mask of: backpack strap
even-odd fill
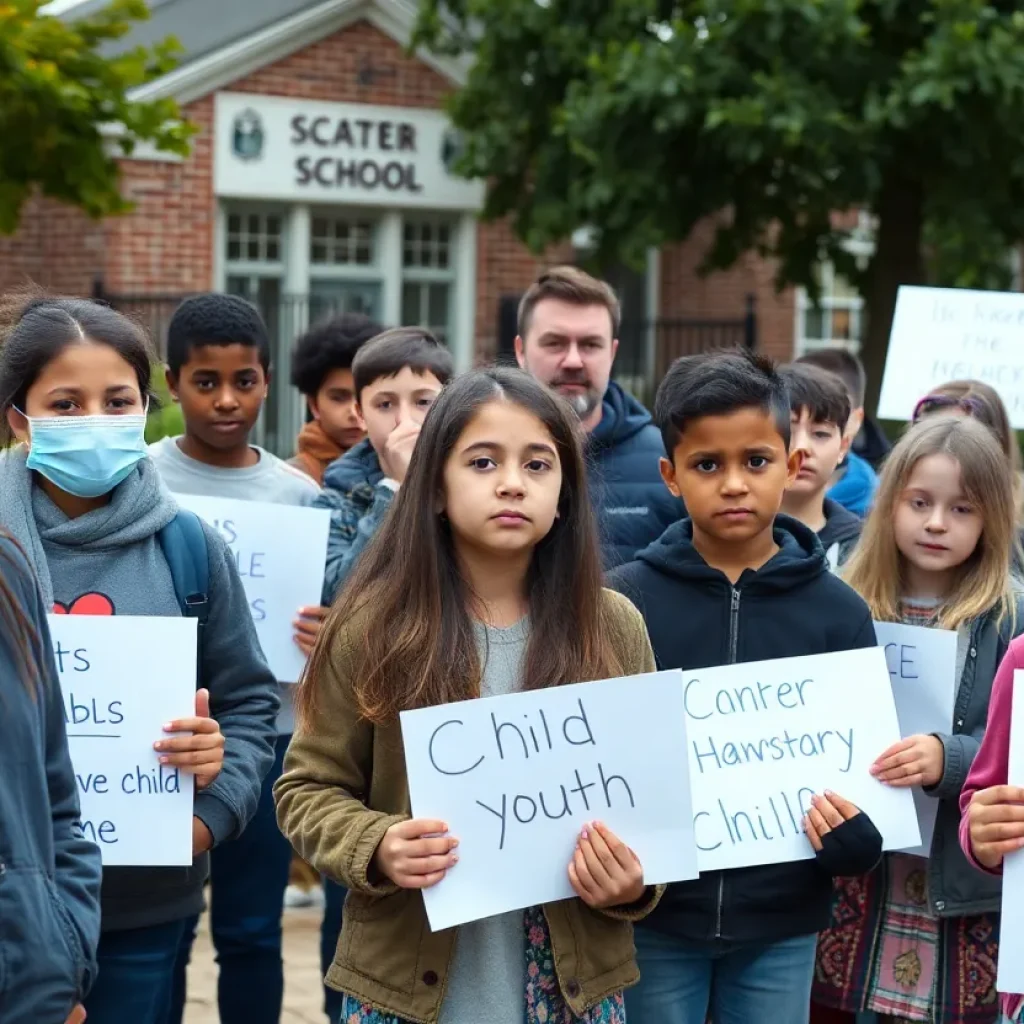
[[[183,616],[197,619],[201,634],[209,616],[209,558],[207,542],[201,519],[194,513],[187,510],[179,510],[174,519],[157,534],[171,573],[175,592]]]

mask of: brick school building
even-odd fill
[[[510,341],[511,309],[543,264],[517,241],[508,223],[478,223],[484,188],[448,173],[459,144],[442,111],[443,99],[465,74],[465,65],[407,49],[415,19],[414,0],[163,0],[151,3],[152,17],[118,45],[126,47],[175,35],[184,50],[178,69],[138,91],[139,97],[173,96],[197,130],[190,156],[181,159],[141,148],[121,162],[124,194],[136,204],[133,213],[97,223],[51,199],[29,202],[17,235],[0,239],[0,288],[32,281],[57,292],[100,295],[146,321],[158,343],[174,303],[189,293],[216,288],[247,296],[261,307],[274,335],[279,382],[284,382],[292,340],[309,322],[335,309],[360,310],[387,324],[424,324],[444,335],[462,368],[491,357]],[[795,291],[775,294],[771,266],[751,253],[730,271],[703,279],[695,272],[713,231],[707,224],[685,243],[650,252],[645,271],[608,270],[625,306],[618,370],[624,384],[649,401],[651,386],[674,356],[713,344],[742,342],[756,332],[758,348],[778,357],[835,339],[857,339],[861,299],[827,276],[824,307],[817,312]],[[303,416],[302,400],[290,387],[278,386],[264,418],[263,441],[276,451],[288,451]],[[84,0],[62,15],[71,18],[103,5],[104,0]],[[578,237],[548,255],[553,260],[573,260]]]

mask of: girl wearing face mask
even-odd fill
[[[38,298],[0,319],[0,443],[11,446],[0,456],[0,526],[16,538],[34,566],[47,607],[57,614],[172,616],[185,614],[165,552],[166,529],[183,517],[146,457],[144,433],[152,362],[143,332],[116,311],[86,300]],[[175,958],[186,921],[202,909],[202,886],[208,870],[208,849],[239,834],[256,809],[261,779],[272,763],[277,701],[275,682],[263,658],[232,557],[217,532],[205,526],[187,533],[203,540],[209,572],[200,648],[195,715],[168,724],[168,730],[186,735],[152,739],[163,762],[195,776],[192,868],[108,868],[103,872],[98,979],[85,1004],[90,1024],[159,1024],[170,1000]],[[139,685],[146,685],[145,666],[140,666]]]
[[[862,538],[843,576],[866,601],[876,619],[957,631],[956,692],[953,719],[941,733],[910,736],[880,753],[870,771],[881,783],[896,787],[917,787],[938,805],[929,858],[892,852],[869,876],[838,883],[831,927],[820,936],[814,990],[814,1024],[853,1022],[857,1011],[873,1011],[891,1022],[916,1021],[946,1024],[995,1024],[999,1014],[995,985],[1000,899],[999,880],[976,872],[959,847],[959,797],[984,735],[995,674],[1012,638],[1024,630],[1024,607],[1009,575],[1010,554],[1014,541],[1014,489],[1004,453],[990,430],[975,419],[941,416],[914,425],[889,455]]]

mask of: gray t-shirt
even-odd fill
[[[523,1024],[525,1011],[526,971],[526,935],[523,911],[518,910],[462,925],[458,929],[446,993],[440,1012],[439,1024]],[[478,651],[482,666],[481,696],[494,696],[521,690],[522,665],[529,633],[527,619],[504,630],[475,624]]]
[[[167,488],[175,493],[302,506],[311,506],[320,493],[320,488],[310,477],[265,450],[252,446],[259,456],[258,462],[252,466],[240,468],[226,468],[211,466],[193,459],[182,452],[175,438],[165,438],[149,446],[148,452]],[[283,684],[279,687],[281,706],[277,721],[278,735],[290,735],[294,730],[294,685]]]

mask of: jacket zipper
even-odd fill
[[[729,647],[728,664],[736,664],[738,657],[738,639],[739,613],[741,593],[736,587],[731,588],[729,630]],[[720,872],[719,877],[715,938],[719,940],[722,936],[722,920],[725,884],[724,872]]]

